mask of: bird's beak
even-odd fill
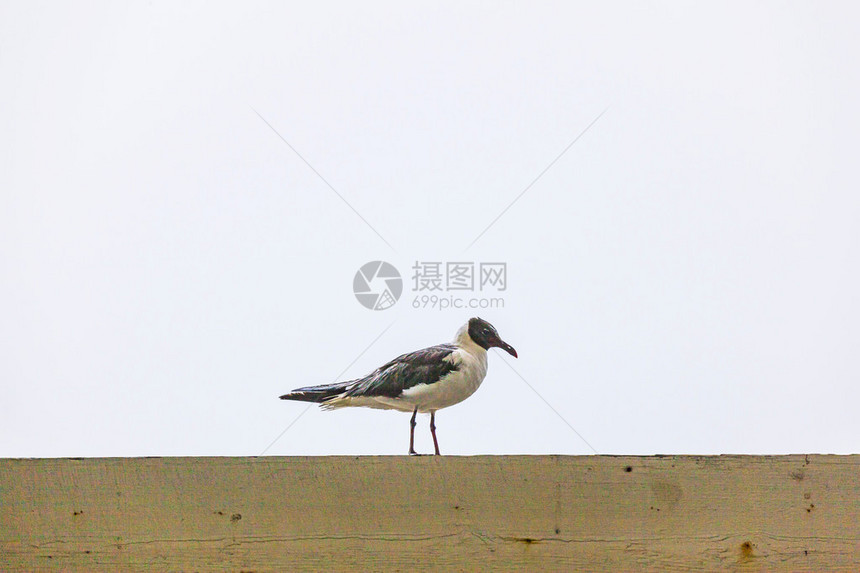
[[[516,358],[518,357],[516,350],[510,345],[500,339],[493,340],[493,345],[502,349],[512,356]]]

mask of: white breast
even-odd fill
[[[469,346],[462,346],[453,352],[447,359],[457,366],[457,370],[450,373],[437,382],[430,384],[420,384],[405,390],[398,400],[405,409],[410,411],[416,407],[421,413],[435,411],[459,403],[473,394],[481,384],[487,373],[487,354],[484,349],[473,344]]]

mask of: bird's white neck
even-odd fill
[[[477,356],[486,355],[486,350],[473,341],[468,332],[469,324],[465,323],[457,332],[454,339],[454,344],[473,355]]]

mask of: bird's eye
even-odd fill
[[[484,328],[482,332],[482,333],[486,335],[490,334],[490,333],[489,329],[485,328]]]

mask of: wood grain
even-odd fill
[[[793,455],[789,456],[647,457],[584,456],[376,457],[26,459],[0,459],[0,571],[177,571],[467,570],[860,571],[860,456]]]

